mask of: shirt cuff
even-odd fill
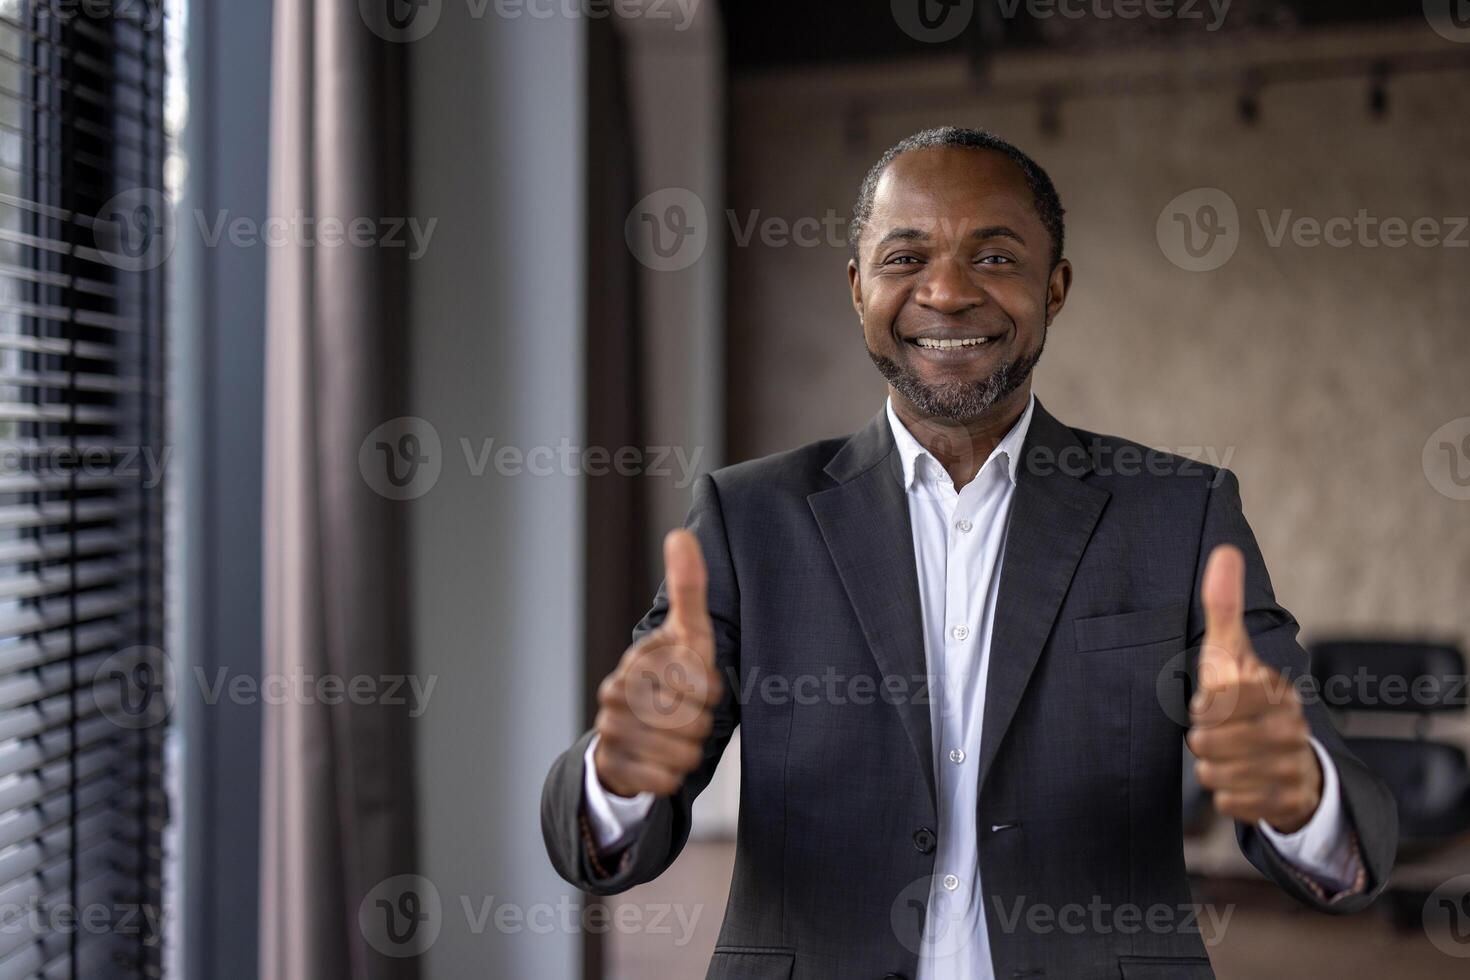
[[[652,808],[655,795],[645,790],[631,798],[619,796],[604,788],[597,777],[594,756],[600,737],[594,734],[584,754],[584,796],[585,812],[595,845],[601,853],[611,853],[621,843],[636,832]]]
[[[1342,803],[1340,781],[1335,764],[1323,746],[1314,738],[1309,738],[1310,743],[1320,763],[1323,779],[1321,798],[1316,811],[1305,826],[1290,834],[1280,833],[1263,820],[1257,822],[1257,829],[1282,858],[1299,872],[1316,882],[1327,893],[1350,891],[1362,881],[1362,866],[1355,839],[1346,817]]]

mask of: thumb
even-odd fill
[[[697,538],[686,529],[675,529],[666,536],[664,544],[665,580],[669,604],[668,623],[672,630],[686,638],[701,637],[711,631],[707,603],[707,572]]]
[[[1244,558],[1239,549],[1231,545],[1220,545],[1210,553],[1202,579],[1201,598],[1205,616],[1205,632],[1200,651],[1199,674],[1200,702],[1204,703],[1208,692],[1232,688],[1239,680],[1250,659],[1249,644],[1243,621],[1244,589]]]
[[[1244,559],[1240,550],[1232,545],[1220,545],[1213,549],[1208,559],[1202,579],[1201,598],[1205,616],[1205,644],[1209,647],[1217,647],[1241,660],[1247,649],[1243,619],[1244,591]]]

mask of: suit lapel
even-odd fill
[[[895,706],[920,765],[932,803],[936,800],[931,729],[921,606],[907,499],[902,480],[902,467],[884,411],[852,438],[825,468],[840,485],[807,497],[845,590],[883,678],[902,678],[904,694]]]
[[[1005,547],[991,642],[983,724],[979,778],[982,792],[1002,741],[1013,720],[1082,555],[1110,494],[1081,479],[1090,469],[1090,458],[1075,434],[1044,410],[1038,401],[1022,454]]]

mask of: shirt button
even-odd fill
[[[949,758],[952,763],[957,764],[961,764],[965,761],[966,755],[962,749],[954,748],[949,753]]]
[[[959,880],[955,875],[951,874],[945,876],[942,881],[943,887],[949,891],[953,891],[957,889],[959,885]]]
[[[953,637],[957,640],[963,640],[967,638],[970,632],[968,627],[964,625],[960,625],[953,628],[952,633]]]
[[[955,526],[962,533],[969,533],[973,527],[972,523],[968,520],[961,519],[957,522]]]

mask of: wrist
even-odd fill
[[[606,764],[604,760],[605,747],[599,737],[598,743],[594,748],[593,754],[594,774],[597,781],[606,792],[614,796],[630,800],[638,794],[636,788],[625,786],[615,776],[610,774],[611,767]]]

